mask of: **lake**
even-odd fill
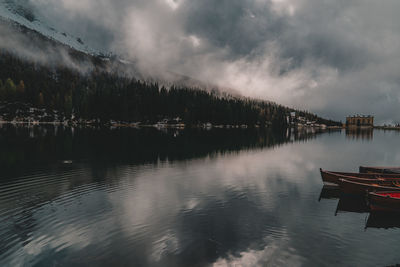
[[[42,127],[18,127],[2,125],[0,129],[0,266],[331,266],[381,266],[399,263],[398,243],[400,239],[400,222],[370,217],[367,211],[341,198],[334,192],[323,188],[319,168],[331,170],[358,171],[358,165],[400,165],[400,133],[395,131],[353,132],[338,131],[322,133],[314,132],[274,132],[257,129],[170,130],[144,129],[90,129]]]

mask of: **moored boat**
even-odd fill
[[[366,179],[373,180],[396,180],[396,179],[400,180],[400,174],[393,174],[371,173],[360,173],[342,172],[338,172],[328,171],[320,169],[321,177],[324,183],[324,184],[329,185],[333,185],[331,184],[338,185],[339,183],[339,179],[356,180],[360,180],[358,181],[362,182]]]
[[[383,167],[375,166],[371,167],[365,166],[360,166],[359,168],[359,172],[362,173],[377,173],[396,174],[400,174],[400,167]]]
[[[369,192],[368,197],[369,204],[371,211],[378,212],[400,212],[400,191],[384,191],[380,192]]]
[[[396,191],[400,192],[400,184],[398,187],[396,182],[390,181],[383,181],[377,180],[365,179],[361,182],[359,178],[356,182],[355,180],[339,179],[339,185],[342,192],[348,194],[360,195],[364,195],[368,192],[379,191]]]

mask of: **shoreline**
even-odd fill
[[[373,130],[374,129],[383,130],[391,130],[400,131],[400,127],[392,126],[374,126]]]
[[[136,129],[145,128],[168,129],[184,129],[189,128],[210,129],[214,128],[221,129],[237,129],[260,128],[270,128],[270,126],[262,127],[258,125],[215,125],[208,123],[201,124],[188,126],[182,123],[178,124],[142,124],[137,122],[135,123],[111,122],[107,123],[87,122],[71,121],[50,121],[46,122],[40,121],[10,121],[0,120],[0,125],[6,125],[33,126],[47,126],[45,125],[53,126],[76,127],[82,126],[85,127],[96,127],[103,128],[101,127],[122,128],[138,128]],[[337,130],[342,129],[342,127],[336,126],[317,127],[315,126],[302,126],[300,127],[288,127],[285,129],[293,129],[304,130],[308,129],[323,130]]]

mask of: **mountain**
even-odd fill
[[[106,56],[101,52],[86,46],[82,40],[66,33],[61,33],[47,24],[30,9],[27,0],[13,1],[3,0],[0,5],[0,112],[7,113],[6,120],[16,119],[27,120],[27,116],[17,117],[19,112],[39,108],[44,115],[36,116],[52,120],[56,118],[44,114],[57,114],[57,119],[66,120],[73,118],[85,121],[107,122],[111,120],[151,124],[162,121],[173,121],[193,125],[208,123],[221,125],[272,126],[282,128],[287,127],[290,113],[294,111],[302,117],[320,124],[338,125],[337,122],[326,120],[308,112],[299,111],[270,102],[242,97],[235,93],[224,91],[212,85],[176,73],[166,72],[162,78],[149,75],[145,76],[136,69],[135,63],[121,59],[114,55]],[[24,103],[24,105],[8,105],[11,103]]]
[[[52,58],[51,55],[55,54],[54,58],[60,59],[64,57],[66,53],[59,53],[58,48],[62,51],[72,49],[109,62],[107,69],[114,69],[119,73],[126,75],[132,75],[139,79],[145,80],[149,82],[156,82],[168,87],[175,85],[190,87],[200,87],[205,90],[210,91],[217,89],[221,92],[229,92],[230,95],[240,96],[240,93],[234,89],[218,87],[212,84],[184,75],[170,71],[166,71],[160,75],[155,76],[151,73],[143,73],[139,71],[135,63],[115,55],[108,51],[101,51],[90,46],[85,43],[84,38],[77,37],[65,32],[62,32],[56,29],[44,18],[37,14],[28,0],[0,0],[0,34],[1,32],[1,24],[7,28],[8,34],[1,34],[7,38],[21,31],[25,35],[29,35],[29,40],[26,40],[27,45],[23,49],[29,49],[32,45],[32,40],[36,40],[40,39],[40,41],[34,42],[34,48],[26,54],[34,54],[46,47],[50,44],[56,48],[45,52],[47,58]],[[73,62],[66,62],[70,67],[87,68],[86,63],[83,67],[72,59]],[[21,45],[21,40],[16,41]],[[10,47],[4,47],[9,51]],[[0,49],[2,45],[0,42]],[[30,60],[37,60],[35,58]],[[71,60],[69,57],[67,61]]]
[[[68,33],[59,31],[51,26],[46,22],[44,18],[39,17],[34,11],[33,7],[30,5],[28,0],[0,0],[0,17],[11,22],[14,22],[26,27],[27,28],[35,31],[49,38],[57,41],[79,51],[95,55],[104,53],[86,45],[82,37],[73,36]]]

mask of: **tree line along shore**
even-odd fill
[[[320,125],[333,126],[339,126],[340,122],[321,118],[309,112],[295,110],[272,102],[235,96],[216,90],[204,90],[195,87],[173,86],[167,87],[154,82],[146,82],[130,77],[122,76],[110,71],[105,71],[100,68],[84,74],[60,65],[51,67],[23,60],[8,52],[0,51],[0,121],[6,122],[33,123],[116,124],[128,126],[149,125],[169,126],[204,127],[214,126],[221,127],[262,127],[285,128],[290,127],[289,117],[292,112],[296,112],[299,116]]]

